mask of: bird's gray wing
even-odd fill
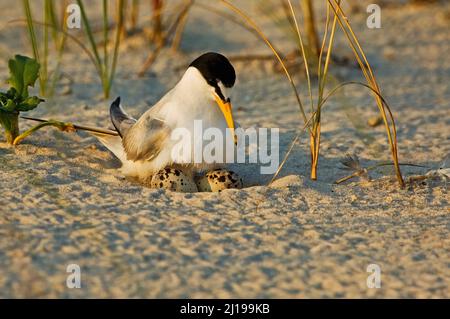
[[[161,151],[163,147],[170,135],[171,130],[169,126],[167,126],[163,120],[154,117],[148,113],[143,115],[137,122],[124,133],[122,141],[128,160],[135,161],[150,161],[156,157]]]
[[[123,137],[126,133],[137,121],[126,113],[123,109],[120,104],[120,97],[119,97],[111,104],[110,109],[110,116],[112,123],[121,137]]]
[[[147,112],[138,120],[135,119],[128,115],[122,108],[120,104],[120,96],[112,104],[110,108],[111,121],[121,137],[122,137],[122,142],[127,159],[133,161],[150,161],[157,156],[160,152],[171,131],[164,121],[155,117],[153,114],[154,106],[151,112]]]

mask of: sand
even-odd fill
[[[265,186],[272,176],[260,176],[258,165],[236,165],[235,170],[243,177],[246,188],[215,193],[184,194],[149,188],[124,178],[117,169],[119,164],[95,138],[83,132],[68,134],[51,128],[39,131],[14,149],[0,142],[0,297],[71,298],[143,298],[305,298],[317,297],[388,298],[450,297],[450,209],[446,181],[436,178],[412,184],[399,190],[390,167],[371,172],[372,181],[354,180],[337,186],[333,182],[349,173],[340,169],[340,160],[348,153],[356,153],[365,166],[390,160],[383,127],[371,128],[365,125],[366,118],[377,114],[373,100],[361,88],[348,88],[343,97],[332,100],[325,110],[318,182],[309,180],[309,148],[306,134],[301,139],[273,186]],[[370,30],[365,27],[365,6],[358,5],[350,17],[373,64],[382,89],[397,117],[400,160],[429,168],[403,167],[404,177],[418,175],[437,168],[450,150],[450,66],[449,3],[444,1],[429,5],[383,6],[383,30]],[[214,50],[230,56],[270,52],[260,41],[233,23],[195,9],[189,18],[180,53],[173,55],[165,50],[144,78],[136,75],[148,52],[143,41],[128,39],[122,48],[116,82],[110,100],[120,95],[130,113],[137,117],[175,84],[186,64],[202,52]],[[301,122],[295,99],[283,75],[273,72],[272,62],[234,62],[238,75],[238,82],[233,94],[236,119],[245,127],[280,127],[281,153],[285,153]],[[89,59],[73,44],[64,56],[63,72],[68,76],[57,89],[58,95],[27,115],[108,127],[108,101],[102,99],[99,81]],[[6,59],[18,52],[30,55],[23,28],[6,26],[3,17],[0,37],[0,80],[7,79]],[[66,266],[77,263],[81,269],[81,289],[68,289]],[[378,264],[381,270],[381,289],[369,289],[366,283],[369,264]],[[358,69],[335,66],[332,74],[341,81],[358,79]],[[274,28],[269,28],[270,37],[287,52],[294,45]],[[0,7],[6,17],[21,17],[20,8],[13,8],[1,0]],[[337,42],[337,55],[351,56],[341,35]],[[305,95],[306,82],[301,76],[296,79]],[[261,22],[267,31],[270,22],[265,20]],[[22,129],[31,126],[22,122]],[[356,125],[349,124],[349,116]]]

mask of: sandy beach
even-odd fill
[[[365,167],[391,160],[383,125],[373,128],[366,125],[366,118],[376,116],[377,109],[372,97],[360,87],[347,87],[345,94],[332,98],[324,110],[318,181],[310,181],[309,137],[304,133],[275,182],[268,188],[271,175],[261,175],[258,164],[236,164],[231,167],[243,178],[245,188],[226,190],[220,193],[181,193],[149,188],[126,178],[118,171],[119,163],[95,138],[85,132],[67,133],[51,128],[42,129],[14,148],[0,141],[0,297],[25,298],[427,298],[450,298],[450,212],[448,182],[440,178],[430,178],[399,189],[392,167],[386,166],[370,172],[371,181],[356,178],[337,186],[334,182],[348,174],[340,163],[347,153],[356,154]],[[119,95],[130,114],[138,117],[175,84],[191,61],[203,52],[218,51],[229,57],[236,69],[238,80],[232,96],[236,120],[244,127],[280,128],[280,152],[283,157],[302,122],[294,95],[284,75],[274,71],[273,61],[233,61],[232,57],[248,54],[270,54],[265,44],[236,24],[194,6],[189,15],[179,53],[164,49],[150,70],[141,79],[137,74],[148,53],[147,43],[135,36],[126,39],[121,47],[117,75],[110,99],[104,101],[99,80],[89,59],[77,46],[71,44],[64,54],[62,70],[67,76],[56,86],[56,95],[26,115],[109,128],[109,103]],[[382,5],[382,30],[366,28],[366,1],[361,1],[349,15],[352,23],[373,66],[382,91],[392,107],[397,123],[400,161],[425,167],[401,167],[405,178],[438,169],[450,151],[450,5],[446,0],[424,5],[407,4],[399,6]],[[24,28],[7,24],[8,19],[22,18],[20,7],[10,7],[10,1],[1,0],[2,13],[0,39],[0,79],[3,84],[8,77],[7,60],[16,53],[31,55]],[[261,17],[260,24],[277,46],[288,52],[296,45]],[[341,82],[362,79],[358,68],[334,65],[332,75]],[[81,269],[81,289],[68,289],[66,266],[77,263]],[[367,267],[372,264],[380,265],[381,289],[367,287]],[[341,33],[337,38],[336,55],[352,57]],[[307,96],[305,77],[299,73],[295,78],[306,100]],[[257,19],[252,1],[243,6]],[[323,7],[318,6],[319,25],[323,27]],[[30,127],[32,123],[21,121],[21,130]]]

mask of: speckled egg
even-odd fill
[[[196,184],[193,179],[182,172],[181,170],[173,168],[166,168],[161,170],[156,174],[152,177],[150,184],[152,188],[160,188],[167,189],[172,191],[188,193],[197,192],[197,188]]]
[[[233,189],[231,188],[240,189],[244,186],[242,180],[236,173],[222,169],[217,169],[207,173],[203,176],[196,179],[198,191],[203,192],[219,192],[225,189]]]

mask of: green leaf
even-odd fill
[[[18,105],[17,104],[16,110],[24,112],[29,111],[37,107],[39,103],[43,102],[44,100],[36,96],[31,96],[33,97],[29,97],[24,100]]]
[[[13,112],[16,110],[17,102],[15,98],[15,94],[16,92],[14,88],[12,88],[5,93],[1,92],[0,93],[0,109],[4,112]]]
[[[19,55],[15,55],[14,59],[10,59],[8,63],[9,68],[10,72],[10,77],[8,81],[12,87],[16,90],[19,96],[23,98],[28,98],[28,85],[33,87],[39,75],[39,70],[40,66],[38,62],[34,59],[24,56]]]
[[[3,106],[5,104],[9,97],[7,94],[7,93],[0,92],[0,105]]]
[[[0,93],[0,94],[4,94],[7,98],[13,99],[16,98],[20,98],[20,96],[16,89],[13,87],[12,87],[5,93]]]
[[[3,107],[6,111],[11,112],[13,112],[16,108],[16,104],[13,99],[8,99],[6,103]]]

